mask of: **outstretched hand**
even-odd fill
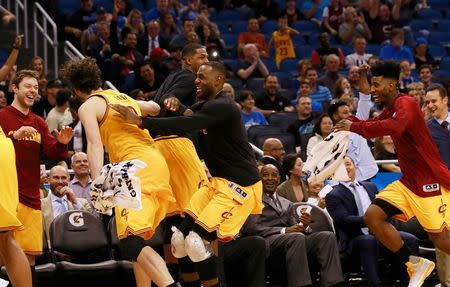
[[[68,144],[72,138],[73,136],[73,131],[71,127],[65,126],[60,130],[62,131],[58,131],[56,128],[54,131],[55,136],[58,142],[59,142],[62,144]]]
[[[132,124],[138,124],[142,121],[141,120],[140,118],[132,107],[116,104],[110,104],[109,106],[119,114],[117,116],[121,117],[125,122]]]

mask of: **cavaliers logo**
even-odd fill
[[[127,222],[128,218],[128,215],[129,211],[128,213],[127,209],[122,209],[121,213],[121,217],[123,217]]]
[[[80,227],[84,225],[84,221],[83,216],[81,212],[74,212],[69,215],[69,221],[72,225],[76,227]]]
[[[225,220],[230,218],[233,214],[230,212],[223,212],[221,215],[221,217]]]
[[[446,211],[446,207],[447,205],[446,204],[442,204],[439,208],[439,213],[444,213]]]

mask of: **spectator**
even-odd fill
[[[177,26],[174,19],[173,15],[169,12],[164,12],[159,18],[159,22],[161,33],[160,31],[161,36],[168,40],[170,42],[174,37],[175,36],[180,34],[179,28]]]
[[[208,6],[204,5],[200,5],[200,12],[195,25],[196,27],[197,28],[205,25],[209,26],[210,30],[211,30],[211,34],[219,38],[220,38],[220,32],[218,27],[216,23],[210,21],[209,16],[210,18],[210,14]]]
[[[288,21],[288,25],[291,26],[296,21],[302,20],[304,17],[304,15],[297,9],[297,5],[296,0],[286,0],[286,5],[285,9],[281,11],[280,15],[283,16],[287,16]]]
[[[238,52],[241,58],[244,57],[245,59],[244,49],[247,44],[254,44],[257,48],[261,57],[269,57],[268,51],[267,44],[266,44],[264,35],[259,32],[260,27],[257,18],[252,18],[248,20],[247,31],[239,33],[238,42]]]
[[[261,161],[264,165],[268,164],[272,165],[276,167],[278,171],[278,173],[281,177],[283,181],[286,179],[286,176],[283,169],[282,164],[285,153],[285,150],[283,144],[279,139],[275,138],[267,138],[264,142],[262,147],[263,151],[263,156]]]
[[[190,31],[192,32],[188,32],[186,36],[186,45],[188,44],[192,44],[196,43],[198,44],[200,43],[199,38],[195,31]]]
[[[268,20],[274,20],[279,18],[279,8],[276,0],[266,0],[264,1],[258,1],[256,5],[255,14],[255,16],[259,22],[262,22]]]
[[[366,47],[367,45],[365,37],[359,36],[355,37],[355,38],[353,42],[354,53],[350,54],[345,57],[345,64],[348,70],[355,66],[359,67],[363,64],[367,64],[367,59],[373,55],[365,52]]]
[[[408,60],[404,59],[400,61],[400,70],[399,87],[401,92],[405,92],[408,85],[414,82],[417,82],[417,79],[412,75],[411,70],[412,68]]]
[[[311,156],[311,152],[314,147],[331,133],[333,129],[333,122],[329,115],[327,114],[321,114],[317,119],[313,129],[314,136],[313,136],[308,140],[307,149],[307,156],[309,157]]]
[[[169,49],[170,56],[166,59],[165,58],[164,64],[170,72],[181,69],[182,67],[182,47],[178,46],[170,46]]]
[[[262,61],[259,53],[257,48],[255,44],[246,44],[243,49],[244,59],[239,61],[239,66],[237,70],[237,75],[244,83],[250,78],[257,78],[266,77],[270,74],[266,66]]]
[[[368,286],[378,286],[380,282],[379,274],[377,269],[379,254],[382,250],[386,255],[394,255],[383,248],[374,236],[370,234],[364,220],[364,214],[378,191],[373,183],[360,181],[356,179],[357,167],[350,157],[346,155],[344,162],[350,180],[346,182],[339,182],[326,197],[326,206],[327,210],[333,219],[339,240],[339,250],[350,258],[348,260],[360,262],[368,280]],[[400,231],[400,235],[406,244],[418,254],[418,240],[414,235]],[[401,274],[402,283],[408,282],[408,277],[402,265],[398,262],[393,262],[393,265],[396,269],[396,274]]]
[[[90,56],[97,59],[98,65],[102,66],[105,60],[110,58],[112,54],[111,53],[111,44],[110,29],[109,25],[105,20],[100,22],[96,22],[96,32],[95,37],[90,38],[92,40],[88,45],[86,53]]]
[[[143,91],[139,89],[135,89],[131,91],[130,90],[129,95],[130,97],[137,101],[146,101],[146,99]]]
[[[235,95],[235,91],[231,84],[227,83],[224,83],[223,90],[226,94],[228,96],[234,100],[236,100]]]
[[[351,87],[350,83],[347,78],[343,77],[340,77],[336,82],[333,94],[333,98],[335,99],[339,99],[343,96],[345,95],[354,96]]]
[[[70,157],[77,152],[87,152],[87,140],[85,130],[78,117],[78,110],[82,103],[78,97],[71,97],[69,100],[69,109],[73,120],[70,126],[73,130],[73,136],[72,140],[68,144],[69,155]]]
[[[392,30],[390,38],[390,43],[383,46],[380,51],[380,60],[389,60],[400,61],[406,59],[411,64],[411,68],[414,69],[415,67],[415,63],[414,58],[411,51],[408,47],[403,45],[404,43],[404,33],[402,29],[396,28]]]
[[[265,165],[261,170],[260,174],[263,186],[263,199],[264,207],[261,215],[252,215],[246,227],[247,231],[251,234],[259,235],[264,237],[269,247],[270,251],[268,259],[269,268],[273,268],[282,264],[287,272],[287,286],[304,286],[312,284],[311,275],[308,262],[308,255],[313,256],[320,267],[320,281],[322,286],[334,286],[344,280],[342,273],[337,243],[334,233],[329,231],[315,231],[311,229],[310,225],[313,219],[309,213],[293,214],[294,208],[292,202],[276,194],[275,190],[280,181],[280,176],[275,166],[271,165]]]
[[[325,184],[323,180],[318,182],[308,182],[308,191],[309,197],[307,203],[317,206],[325,210],[326,206],[325,198],[319,196],[320,191],[324,188]]]
[[[61,130],[65,126],[69,126],[73,120],[70,112],[68,107],[70,107],[68,103],[69,99],[72,95],[71,91],[68,89],[62,89],[57,92],[56,97],[56,106],[50,110],[46,119],[46,122],[51,133],[55,130]]]
[[[30,62],[29,69],[33,70],[38,72],[39,76],[39,82],[38,80],[39,86],[39,90],[41,94],[45,89],[48,82],[46,73],[45,72],[45,68],[44,61],[40,56],[36,56],[32,58]]]
[[[170,46],[178,46],[183,47],[186,45],[188,36],[189,33],[194,31],[194,24],[193,20],[186,19],[183,23],[183,27],[182,31],[179,35],[175,35],[172,39],[170,43]]]
[[[241,114],[242,120],[246,129],[254,125],[267,125],[268,123],[266,119],[262,113],[254,109],[255,107],[255,102],[253,93],[249,90],[241,90],[239,98],[239,103],[241,107]]]
[[[149,57],[153,49],[156,48],[169,49],[169,41],[161,35],[159,23],[156,21],[150,21],[147,25],[147,33],[139,37],[138,40],[137,48],[140,53],[146,57]]]
[[[283,16],[278,19],[278,26],[279,30],[272,33],[271,39],[269,40],[268,49],[270,49],[271,45],[274,44],[275,50],[275,60],[277,69],[280,69],[281,62],[285,59],[290,58],[296,58],[296,54],[294,49],[294,45],[291,37],[301,34],[298,31],[288,26],[287,17]]]
[[[80,47],[80,43],[82,32],[88,28],[90,24],[95,23],[96,19],[96,13],[97,7],[94,5],[93,0],[80,0],[81,4],[80,9],[74,12],[69,18],[67,23],[64,28],[67,39],[77,47]]]
[[[306,76],[309,81],[310,81],[311,89],[310,95],[313,102],[318,102],[324,106],[328,106],[329,102],[331,101],[332,97],[330,90],[326,87],[318,84],[318,77],[317,70],[312,67],[307,69]]]
[[[422,37],[420,37],[416,39],[415,53],[414,57],[415,63],[416,68],[419,69],[422,65],[427,64],[432,66],[433,67],[437,66],[436,65],[436,61],[433,56],[429,53],[428,44],[427,40]]]
[[[59,215],[71,210],[82,210],[94,213],[94,211],[86,199],[79,198],[69,186],[69,181],[70,177],[68,171],[65,167],[57,165],[53,167],[50,171],[48,179],[51,191],[46,198],[41,199],[41,204],[43,223],[47,238],[50,238],[49,234],[50,230],[50,225],[54,218],[55,218]]]
[[[415,99],[425,116],[425,120],[429,118],[429,112],[425,104],[425,93],[424,84],[420,82],[413,82],[406,87],[407,94]]]
[[[144,34],[145,32],[145,26],[143,23],[142,17],[142,13],[138,10],[136,9],[132,9],[129,13],[126,19],[125,27],[129,28],[131,32],[135,33],[138,37]]]
[[[421,81],[424,85],[424,88],[426,92],[428,88],[432,83],[432,66],[427,64],[422,64],[418,69],[420,83]]]
[[[264,81],[263,93],[256,98],[256,106],[257,110],[264,114],[267,117],[272,113],[281,111],[292,112],[293,110],[288,100],[280,95],[279,89],[279,85],[277,76],[271,74],[264,78],[266,79]]]
[[[368,180],[375,176],[378,172],[378,168],[374,158],[366,140],[359,135],[354,133],[350,133],[349,140],[349,144],[348,153],[351,158],[356,166],[356,178],[360,181]],[[351,114],[349,105],[345,102],[339,100],[338,102],[331,104],[328,110],[328,114],[333,121],[334,126],[338,122],[344,119],[347,119]],[[369,114],[363,116],[359,115],[357,110],[357,118],[364,119],[368,118]],[[364,108],[360,105],[358,105],[358,110]]]
[[[354,95],[358,95],[359,93],[359,84],[360,78],[358,70],[358,66],[352,66],[349,70],[347,77],[348,82],[350,83],[350,87]]]
[[[305,136],[309,137],[312,133],[316,120],[312,113],[311,102],[311,98],[302,96],[298,98],[296,107],[297,113],[297,120],[290,125],[286,131],[294,135],[297,147],[304,147],[305,150],[301,149],[302,153],[302,159],[306,160],[306,152],[307,140]]]
[[[12,47],[12,49],[6,61],[2,67],[1,65],[0,72],[0,81],[3,81],[14,67],[19,53],[19,49],[21,48],[23,40],[23,35],[18,35],[20,36],[16,36],[15,41]]]
[[[375,139],[374,154],[376,160],[397,160],[397,155],[395,151],[395,147],[391,137],[389,136],[385,136]],[[398,164],[379,164],[378,166],[380,172],[402,172]]]
[[[330,5],[324,8],[323,13],[323,26],[322,26],[326,32],[330,33],[331,35],[335,37],[338,35],[339,27],[342,24],[343,20],[343,15],[344,9],[342,5],[340,0],[330,0]]]
[[[381,4],[380,6],[378,1],[370,1],[371,5],[369,9],[369,12],[365,14],[366,21],[370,28],[372,33],[372,37],[371,41],[377,44],[381,44],[390,38],[390,34],[392,30],[394,23],[399,17],[400,6],[401,1],[394,1],[392,12],[387,4]]]
[[[73,191],[77,198],[82,198],[86,200],[91,204],[90,187],[92,181],[90,177],[89,160],[88,162],[87,154],[83,152],[77,152],[71,156],[71,168],[73,169],[74,175],[73,179],[70,181],[69,186]]]
[[[300,81],[299,90],[298,88],[297,94],[297,98],[292,100],[291,101],[291,105],[296,108],[299,97],[310,97],[311,91],[312,91],[311,86],[311,84],[309,80],[305,78]],[[323,108],[321,103],[316,101],[312,101],[311,106],[312,104],[312,112],[315,113],[319,113],[323,112]]]
[[[323,16],[323,12],[328,3],[328,1],[316,0],[305,0],[302,5],[301,7],[301,11],[304,15],[305,19],[315,23],[320,27],[322,24]]]
[[[169,0],[157,0],[156,3],[156,7],[151,8],[151,9],[144,13],[143,19],[145,24],[146,24],[152,20],[156,20],[161,17],[164,13],[169,13],[172,15],[173,19],[176,19],[176,15],[174,11],[175,10],[170,9],[169,6]]]
[[[7,106],[7,101],[6,96],[3,90],[0,90],[0,109],[1,109]]]
[[[107,23],[108,27],[108,31],[109,29],[109,22],[111,19],[111,15],[107,13],[104,7],[100,6],[99,6],[96,11],[96,19],[95,23],[90,24],[87,29],[83,31],[81,39],[81,45],[82,51],[86,51],[87,46],[92,42],[96,40],[97,40],[98,30],[98,23],[103,22]]]
[[[16,16],[8,10],[2,6],[0,4],[0,16],[1,22],[3,27],[6,27],[9,23],[17,21],[16,20]]]
[[[52,108],[53,109],[56,105],[56,96],[58,92],[63,86],[61,81],[59,80],[52,80],[47,83],[47,84],[44,95],[41,95],[41,98],[36,102],[34,104],[32,108],[32,112],[41,117],[45,119]]]
[[[325,63],[325,67],[324,68],[326,71],[325,75],[318,79],[317,84],[323,86],[327,87],[330,91],[334,91],[335,90],[336,82],[343,77],[338,73],[340,64],[338,55],[332,54],[331,54],[326,57]]]
[[[304,175],[303,166],[303,162],[301,158],[296,154],[287,154],[283,159],[283,163],[282,165],[284,173],[288,176],[288,179],[279,184],[276,190],[276,194],[292,202],[305,202],[309,199],[309,194],[307,188],[307,183],[302,179]]]
[[[319,35],[320,47],[316,49],[311,52],[311,62],[313,66],[317,69],[321,69],[325,64],[326,60],[326,57],[331,54],[334,54],[338,56],[341,63],[343,64],[344,59],[344,55],[341,49],[342,48],[334,48],[330,47],[329,38],[329,37],[328,33],[324,32]]]
[[[224,44],[223,40],[218,37],[217,34],[213,33],[210,26],[208,25],[204,25],[199,27],[196,29],[197,34],[200,39],[200,44],[201,44],[206,47],[207,51],[210,56],[209,58],[211,59],[216,58],[222,58],[224,55]],[[214,54],[213,56],[214,50],[217,54],[214,58]]]
[[[200,3],[201,4],[200,0],[188,0],[188,2],[186,6],[180,9],[178,14],[180,18],[181,21],[188,20],[196,21],[199,14]]]
[[[370,29],[365,21],[363,14],[357,14],[356,10],[352,7],[347,7],[344,12],[344,21],[339,27],[339,37],[342,43],[347,44],[353,43],[357,37],[362,37],[367,40],[369,40],[373,37]]]

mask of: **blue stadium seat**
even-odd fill
[[[232,21],[245,20],[245,17],[239,12],[235,10],[230,10],[226,9],[228,10],[223,10],[218,13],[214,20],[224,21],[225,20]]]
[[[293,71],[297,71],[297,67],[298,59],[286,59],[282,61],[280,67],[280,71],[287,72]]]
[[[279,83],[282,88],[289,88],[290,86],[291,77],[290,73],[284,72],[285,71],[280,71],[278,72],[273,72],[272,74],[276,75],[278,79]]]
[[[442,10],[448,8],[449,8],[449,3],[448,1],[438,0],[428,0],[428,5],[434,9],[435,10]]]
[[[156,7],[156,0],[146,0],[146,4],[147,10],[151,10],[149,9]]]
[[[389,172],[378,172],[375,177],[371,179],[371,182],[375,184],[378,190],[382,190],[383,189],[388,185],[393,182],[399,179],[402,175],[401,173]]]
[[[140,0],[129,0],[129,2],[131,5],[131,7],[139,10],[142,12],[146,12],[147,11],[144,6],[144,3]],[[107,1],[111,4],[112,4],[111,1]]]
[[[311,58],[311,54],[314,49],[313,46],[309,45],[301,45],[303,46],[296,47],[296,50],[297,58],[304,59],[309,59]]]
[[[379,44],[367,44],[366,51],[366,53],[369,53],[375,55],[379,55],[381,47]]]
[[[277,71],[275,62],[273,58],[263,58],[262,60],[263,62],[266,66],[270,73],[275,72]]]
[[[243,88],[241,79],[236,78],[227,78],[226,81],[228,83],[232,86],[235,91],[235,97],[236,97],[239,91]]]
[[[344,56],[354,53],[354,51],[352,47],[348,45],[336,45],[333,47],[339,48],[341,49],[344,55]]]
[[[74,1],[58,0],[57,7],[59,13],[63,15],[70,15],[72,14],[79,9],[80,9],[81,5],[80,6],[80,1]]]
[[[272,125],[280,127],[284,132],[287,131],[288,127],[294,122],[296,121],[298,117],[296,112],[277,112],[271,114],[268,119],[269,124]]]
[[[295,140],[294,135],[293,135],[289,133],[282,133],[278,134],[274,134],[268,135],[269,134],[260,135],[257,137],[256,142],[256,146],[262,149],[262,146],[264,142],[267,138],[276,138],[280,140],[283,144],[286,154],[293,153],[297,152],[296,151]]]
[[[246,89],[252,91],[256,98],[260,93],[264,92],[263,91],[264,81],[266,79],[262,78],[249,78],[247,81]]]
[[[304,36],[300,35],[296,35],[298,36],[293,36],[292,38],[294,45],[295,46],[304,45],[306,44]]]
[[[225,65],[229,67],[233,72],[236,72],[238,67],[238,60],[236,59],[224,59],[223,61]]]
[[[227,48],[231,48],[236,46],[237,45],[238,35],[229,33],[224,33],[226,34],[222,34],[221,37],[224,41]]]
[[[280,89],[279,92],[280,96],[290,101],[294,100],[296,97],[296,90],[294,89]]]
[[[446,49],[440,45],[436,45],[430,44],[429,46],[428,44],[429,52],[436,60],[440,60],[442,57],[446,56]]]
[[[410,25],[412,30],[414,31],[425,30],[431,30],[432,28],[432,23],[431,19],[416,19],[412,20]]]
[[[272,20],[267,20],[261,23],[261,31],[264,33],[271,34],[275,31],[278,30],[278,26],[276,21]]]
[[[310,21],[306,21],[303,20],[299,21],[295,21],[292,25],[293,28],[297,30],[301,33],[309,32],[311,33],[315,33],[319,32],[319,27],[314,23]]]
[[[449,43],[450,41],[450,32],[440,32],[434,31],[430,33],[428,40],[429,44],[433,44],[440,45],[443,43]]]
[[[229,25],[231,25],[231,29],[232,33],[234,33],[239,34],[239,33],[247,31],[247,27],[248,21],[241,20],[239,21],[233,21],[229,22]]]
[[[444,57],[443,57],[440,62],[440,69],[443,69],[450,70],[450,57],[448,56]],[[433,73],[434,75],[434,72]]]
[[[441,19],[443,20],[439,20],[437,27],[437,31],[443,32],[447,32],[449,31],[450,23],[450,19]]]
[[[279,134],[283,132],[281,128],[279,126],[269,125],[255,125],[248,128],[247,133],[248,139],[251,143],[256,144],[256,138],[262,135]]]
[[[440,19],[442,18],[442,14],[438,11],[431,8],[427,8],[429,9],[421,9],[417,11],[417,15],[419,19],[434,19],[432,20]]]

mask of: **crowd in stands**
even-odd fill
[[[268,258],[267,275],[277,264],[285,266],[288,286],[304,286],[312,283],[316,277],[314,271],[320,271],[322,286],[333,286],[344,279],[339,254],[360,262],[371,287],[380,285],[380,273],[377,267],[378,253],[385,258],[386,266],[398,267],[392,257],[365,229],[362,215],[378,190],[370,181],[378,172],[402,172],[397,164],[376,164],[375,160],[396,159],[395,148],[389,136],[368,140],[352,134],[346,164],[347,171],[355,184],[344,182],[334,183],[327,197],[320,192],[331,184],[325,181],[313,186],[303,180],[302,166],[315,146],[331,133],[335,124],[353,114],[362,119],[374,118],[383,109],[370,100],[370,71],[361,67],[373,65],[381,60],[394,60],[400,62],[401,72],[397,88],[415,99],[427,120],[433,117],[432,105],[426,98],[427,89],[437,83],[449,88],[450,68],[446,61],[446,42],[438,39],[446,16],[450,18],[450,4],[423,0],[337,0],[235,1],[167,0],[145,1],[117,0],[105,6],[105,1],[81,0],[77,11],[61,10],[57,13],[68,13],[64,25],[64,36],[86,56],[95,58],[105,81],[109,81],[121,91],[138,100],[151,100],[169,73],[181,68],[181,50],[188,43],[196,42],[206,46],[210,59],[222,61],[227,67],[227,82],[223,89],[241,109],[242,119],[249,136],[249,141],[262,150],[264,154],[260,161],[265,207],[260,218],[250,217],[238,239],[223,246],[226,273],[235,272],[236,250],[254,249],[253,254],[239,260],[253,263],[240,270],[248,282],[238,282],[230,286],[264,286],[265,282],[264,263],[264,254]],[[85,133],[77,115],[81,101],[72,95],[70,85],[56,75],[49,75],[44,68],[44,59],[37,55],[30,59],[28,68],[39,72],[39,97],[31,110],[46,120],[50,132],[68,125],[74,129],[74,137],[69,146],[69,158],[59,163],[43,158],[49,174],[42,173],[42,206],[47,235],[51,219],[68,210],[88,210],[100,218],[92,209],[88,192],[91,181],[86,154],[87,143]],[[327,230],[315,230],[312,223],[317,212],[302,212],[293,217],[292,211],[300,202],[316,207],[335,223]],[[17,67],[9,67],[7,72],[0,72],[0,109],[11,103],[15,95],[9,85]],[[397,225],[409,247],[417,251],[423,232],[416,221]],[[366,190],[364,198],[355,198],[354,189]],[[4,23],[11,20],[11,14],[1,11]],[[312,253],[318,266],[307,267]],[[398,273],[400,282],[407,282],[406,274]],[[67,170],[70,166],[75,173],[71,180]],[[58,254],[60,260],[70,260],[63,254]],[[450,278],[439,278],[443,283]],[[60,0],[59,7],[67,1]],[[246,240],[251,238],[251,248]],[[431,20],[428,15],[439,17]],[[237,278],[226,278],[231,282]],[[269,246],[266,252],[264,242]]]

